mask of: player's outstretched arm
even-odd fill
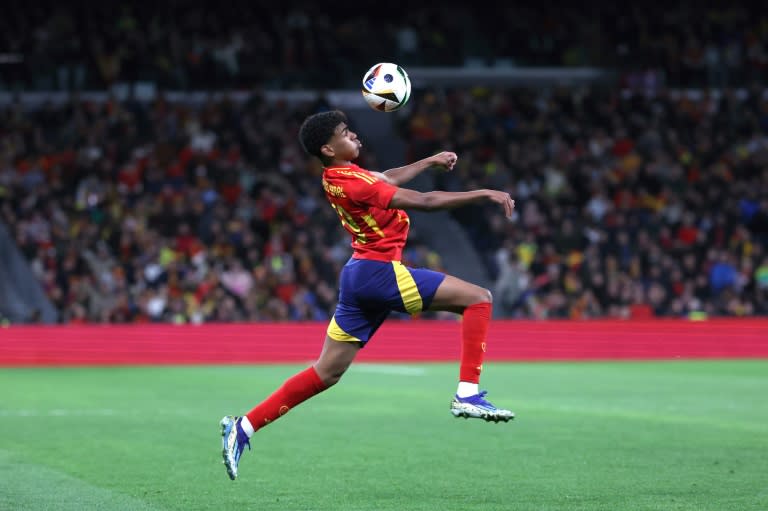
[[[443,167],[446,170],[452,170],[457,160],[457,155],[452,152],[442,152],[402,167],[394,168],[381,173],[375,173],[382,180],[396,186],[400,186],[408,182],[425,170],[433,166]]]
[[[428,211],[450,209],[484,201],[490,201],[501,205],[507,218],[512,218],[515,202],[508,193],[495,190],[484,189],[464,192],[456,192],[434,191],[424,193],[399,187],[389,203],[389,208],[406,209],[412,209]]]

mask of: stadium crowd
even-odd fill
[[[254,95],[248,103],[237,107],[225,101],[208,103],[197,109],[159,99],[151,104],[74,102],[63,107],[46,107],[33,112],[13,107],[2,112],[2,158],[0,166],[0,205],[2,217],[13,229],[16,240],[65,322],[171,321],[176,322],[305,319],[326,318],[336,300],[335,273],[349,256],[348,242],[338,233],[336,215],[325,206],[316,171],[300,152],[295,134],[305,111],[268,103]]]
[[[448,190],[483,188],[507,189],[517,202],[517,220],[509,224],[488,207],[469,208],[456,214],[471,236],[496,279],[495,310],[503,317],[545,317],[566,318],[704,315],[768,315],[768,96],[760,89],[712,94],[663,93],[656,96],[564,89],[550,93],[533,91],[496,91],[480,88],[429,94],[413,104],[413,112],[401,124],[402,135],[411,142],[411,158],[418,158],[442,147],[453,148],[461,156],[454,172],[440,176],[439,187]]]
[[[724,87],[766,81],[768,73],[768,13],[757,4],[730,4],[711,8],[687,2],[657,6],[642,3],[634,6],[603,2],[541,10],[522,5],[477,9],[466,3],[443,3],[433,6],[419,6],[403,2],[390,2],[372,17],[366,10],[301,1],[270,5],[267,10],[257,3],[236,0],[223,9],[217,2],[161,3],[151,8],[145,3],[86,3],[26,2],[11,0],[0,20],[0,90],[98,90],[120,83],[147,82],[165,90],[250,88],[258,85],[286,88],[342,88],[358,85],[360,71],[381,60],[394,60],[404,66],[514,65],[519,66],[594,66],[620,70],[627,87],[692,86]]]
[[[495,279],[495,312],[502,317],[569,318],[707,315],[768,315],[768,102],[756,92],[698,97],[663,95],[652,97],[579,89],[548,92],[475,89],[423,92],[399,127],[411,146],[412,159],[448,147],[461,156],[455,172],[439,175],[438,188],[449,190],[486,187],[509,190],[518,203],[517,218],[507,223],[496,210],[478,206],[453,211],[456,218],[467,230]],[[323,102],[293,106],[254,95],[246,102],[211,101],[199,106],[171,103],[161,96],[151,104],[78,101],[29,111],[15,105],[0,112],[0,213],[65,322],[185,322],[328,319],[335,305],[337,273],[350,254],[349,240],[317,184],[320,169],[302,154],[295,136],[304,115],[329,107]],[[406,264],[440,268],[440,257],[414,239],[406,253]],[[359,162],[376,169],[374,154]]]

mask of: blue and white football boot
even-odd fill
[[[240,417],[232,416],[224,416],[220,423],[222,429],[223,461],[226,467],[228,475],[231,480],[236,480],[238,473],[238,465],[242,454],[246,445],[251,449],[249,439],[247,435],[243,430],[240,423]]]
[[[484,398],[488,391],[481,391],[481,393],[462,398],[455,395],[451,403],[450,410],[453,415],[457,418],[464,417],[465,419],[474,418],[482,419],[488,422],[497,422],[502,421],[507,422],[515,418],[514,412],[496,407]]]

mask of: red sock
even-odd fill
[[[325,385],[318,375],[314,367],[310,367],[286,380],[276,391],[246,415],[254,430],[258,430],[284,415],[292,408],[326,389]]]
[[[479,383],[486,346],[487,332],[491,314],[491,302],[481,302],[467,307],[464,311],[462,325],[462,343],[460,363],[460,381]]]

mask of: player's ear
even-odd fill
[[[329,158],[333,158],[335,154],[335,152],[332,147],[328,144],[324,144],[321,148],[320,150],[321,154]]]

